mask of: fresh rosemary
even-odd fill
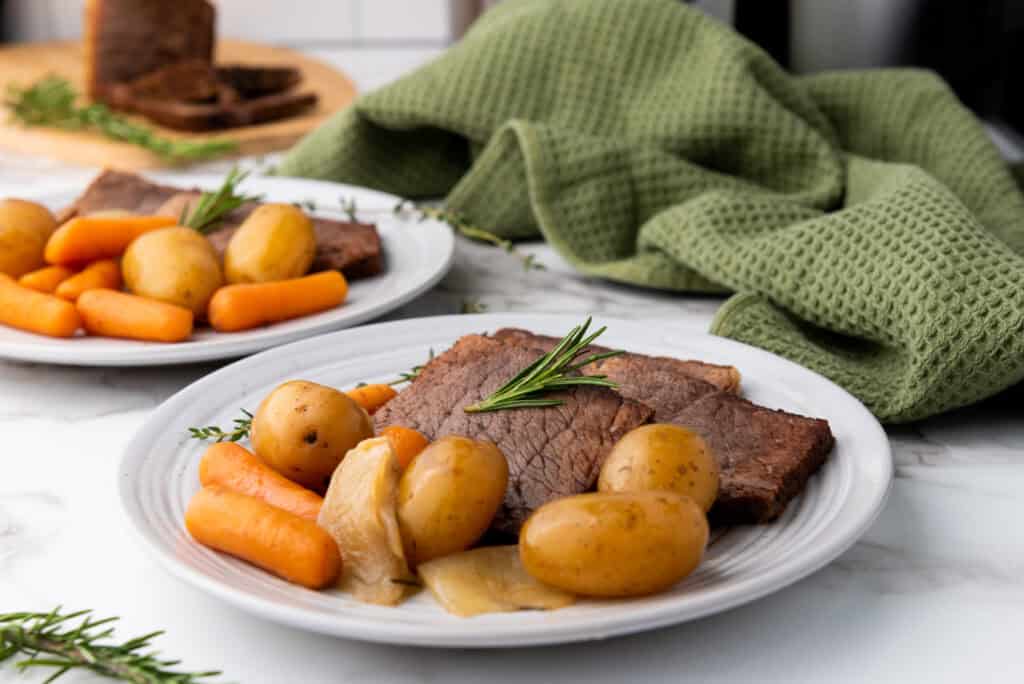
[[[251,432],[253,416],[248,410],[240,409],[245,417],[233,419],[234,428],[227,432],[217,426],[193,427],[188,428],[191,438],[201,440],[214,440],[218,442],[237,442],[249,436]]]
[[[565,389],[577,386],[595,386],[616,389],[617,385],[602,375],[582,375],[578,373],[579,369],[594,362],[622,354],[622,350],[616,350],[592,354],[579,361],[575,361],[598,336],[607,329],[603,327],[588,335],[591,319],[589,316],[583,325],[574,327],[553,349],[533,362],[487,398],[464,409],[468,414],[516,408],[536,408],[562,405],[563,400],[543,397],[548,392]]]
[[[166,159],[177,161],[197,161],[219,156],[236,151],[238,146],[235,141],[223,139],[173,139],[160,136],[151,128],[137,124],[125,117],[116,114],[101,102],[81,106],[77,104],[78,94],[66,79],[50,75],[27,87],[9,85],[4,103],[10,112],[13,120],[29,127],[50,127],[68,130],[95,130],[114,140],[131,144],[148,150]]]
[[[358,223],[359,219],[357,214],[358,210],[357,204],[355,198],[347,198],[343,196],[340,199],[341,210],[351,222]]]
[[[418,377],[425,366],[428,363],[435,357],[435,353],[433,349],[429,349],[429,354],[428,361],[423,364],[415,366],[409,371],[400,373],[399,378],[388,383],[387,384],[391,386],[413,381]]]
[[[215,192],[203,192],[189,216],[187,206],[181,218],[181,224],[204,234],[211,232],[225,216],[247,202],[260,200],[261,196],[251,196],[237,193],[237,186],[250,174],[234,167],[226,176],[221,186]]]
[[[45,682],[51,682],[73,669],[85,669],[101,675],[136,684],[199,684],[222,673],[215,671],[188,673],[174,669],[181,661],[160,659],[151,649],[152,640],[163,633],[158,631],[118,643],[109,642],[115,630],[109,625],[119,618],[94,619],[90,610],[61,614],[59,607],[48,613],[23,612],[0,614],[0,663],[18,654],[27,656],[15,664],[19,671],[40,667],[57,668]]]
[[[416,204],[408,200],[403,200],[394,207],[393,212],[397,215],[401,215],[411,210],[419,212],[420,221],[431,219],[439,220],[448,224],[461,235],[474,240],[489,243],[519,258],[523,265],[524,270],[545,270],[545,266],[536,260],[534,255],[521,252],[515,247],[514,243],[491,232],[468,223],[462,216],[453,210],[441,207],[433,207]]]
[[[466,298],[461,301],[459,314],[465,314],[485,313],[488,309],[488,305],[474,298]]]

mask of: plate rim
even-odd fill
[[[638,621],[619,616],[612,624],[583,630],[575,625],[551,625],[539,633],[536,626],[501,625],[502,635],[481,634],[487,630],[469,619],[451,634],[423,634],[424,628],[418,624],[404,629],[392,622],[382,622],[378,628],[367,627],[367,618],[309,612],[254,595],[212,578],[177,559],[172,552],[147,537],[143,519],[133,513],[130,476],[134,459],[144,459],[147,446],[165,422],[162,416],[173,414],[178,403],[247,368],[272,362],[274,357],[301,356],[302,348],[326,345],[344,349],[335,339],[371,329],[382,336],[390,330],[456,321],[482,332],[513,325],[529,328],[531,320],[561,320],[574,314],[495,313],[420,317],[372,324],[312,337],[261,352],[225,366],[193,382],[164,401],[150,415],[124,448],[118,467],[118,493],[123,513],[136,540],[168,573],[229,604],[274,622],[325,635],[368,642],[438,648],[514,648],[598,640],[641,632],[699,619],[749,603],[789,586],[823,568],[855,544],[879,517],[890,495],[895,480],[890,441],[880,423],[856,397],[820,374],[768,351],[736,341],[701,332],[678,328],[679,334],[714,340],[718,344],[769,359],[789,373],[816,378],[867,420],[858,422],[858,428],[870,426],[870,434],[864,435],[865,445],[873,441],[877,451],[874,465],[879,466],[884,484],[870,495],[856,521],[848,522],[844,534],[800,553],[765,570],[769,579],[760,578],[754,588],[733,588],[729,598],[707,597],[704,604],[688,611],[683,618],[655,606],[645,612],[655,614]],[[599,324],[632,326],[661,319],[627,319],[598,315]]]
[[[235,359],[312,337],[358,326],[401,307],[432,289],[448,274],[454,262],[456,242],[454,230],[446,223],[432,218],[416,224],[433,228],[444,242],[438,244],[445,257],[436,261],[417,284],[385,303],[378,303],[344,321],[324,321],[310,328],[274,333],[273,326],[265,327],[268,337],[233,341],[218,341],[217,346],[208,346],[205,341],[188,341],[179,344],[165,345],[137,342],[137,347],[102,349],[87,347],[75,351],[79,356],[71,358],[70,349],[55,345],[69,340],[55,340],[38,335],[38,343],[0,340],[0,360],[76,367],[152,367]],[[345,192],[357,191],[374,195],[381,201],[393,204],[402,201],[400,197],[366,187],[321,180],[279,176],[252,176],[249,180],[318,188],[321,192],[344,196]],[[204,173],[188,173],[156,171],[137,174],[154,182],[211,186],[223,180],[223,175]],[[17,196],[28,199],[44,200],[61,193],[78,194],[95,176],[80,183],[61,181],[28,188]],[[120,340],[125,346],[131,344],[131,340]]]

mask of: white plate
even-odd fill
[[[234,333],[219,333],[208,328],[199,329],[190,341],[174,344],[162,344],[94,337],[55,339],[24,332],[0,325],[0,358],[73,365],[104,366],[131,366],[171,364],[237,357],[310,336],[359,324],[399,307],[431,288],[445,275],[450,267],[454,250],[454,238],[450,227],[438,221],[396,216],[392,210],[400,198],[363,188],[319,181],[268,177],[251,177],[240,186],[248,193],[263,193],[265,201],[293,202],[311,199],[320,207],[340,208],[340,197],[355,199],[361,219],[376,223],[381,236],[386,270],[380,275],[351,282],[347,300],[340,308],[254,330]],[[55,209],[69,204],[83,189],[82,185],[27,190],[22,196],[37,200]],[[183,187],[217,188],[223,180],[222,176],[151,174],[153,180]],[[319,210],[313,214],[328,218],[343,219],[343,213]]]
[[[555,335],[565,334],[583,316],[489,314],[425,318],[378,324],[327,335],[268,351],[225,367],[187,387],[158,408],[128,446],[119,473],[122,505],[145,546],[173,573],[211,595],[268,619],[312,631],[362,640],[444,647],[509,647],[606,638],[686,621],[734,607],[775,591],[824,566],[853,544],[880,512],[890,486],[892,470],[888,439],[879,424],[855,398],[819,375],[762,350],[706,334],[668,332],[660,325],[602,319],[594,322],[610,326],[600,343],[633,351],[733,364],[743,373],[744,395],[759,403],[828,419],[838,442],[827,463],[777,523],[733,529],[711,545],[698,571],[668,592],[646,598],[618,601],[584,601],[559,611],[492,614],[464,620],[445,613],[425,591],[398,607],[369,606],[336,591],[316,592],[291,585],[245,563],[202,547],[190,539],[182,524],[187,501],[198,488],[197,465],[205,445],[189,439],[186,427],[229,423],[243,407],[252,410],[275,385],[289,379],[307,379],[347,389],[362,381],[393,379],[398,372],[423,362],[431,350],[443,351],[461,335],[515,326]]]

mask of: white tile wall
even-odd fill
[[[445,44],[450,39],[449,0],[212,0],[218,7],[218,23],[223,36],[299,45],[308,42],[333,42],[359,44],[383,42],[400,46],[404,42]],[[6,30],[20,40],[48,40],[73,38],[81,34],[82,0],[5,0],[4,7]]]

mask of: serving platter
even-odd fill
[[[166,569],[200,590],[261,617],[306,630],[358,640],[437,647],[512,647],[600,639],[684,622],[747,603],[793,583],[835,559],[864,533],[884,505],[893,478],[889,442],[880,425],[859,401],[823,377],[768,352],[715,336],[675,330],[662,322],[625,321],[598,317],[594,324],[609,326],[601,344],[643,353],[735,365],[743,375],[743,394],[758,404],[827,419],[837,440],[830,459],[776,523],[717,530],[701,564],[691,576],[665,593],[638,599],[611,601],[580,600],[576,605],[551,612],[530,611],[459,618],[445,613],[426,591],[396,607],[367,606],[338,591],[315,592],[287,583],[241,561],[199,546],[184,531],[184,510],[198,487],[198,462],[206,445],[188,437],[188,426],[227,424],[244,408],[254,410],[262,397],[285,380],[306,379],[348,390],[360,382],[387,381],[451,345],[459,336],[513,326],[559,337],[580,321],[584,315],[486,314],[422,318],[364,326],[293,343],[231,364],[190,385],[157,408],[127,447],[118,472],[122,508],[142,543]]]
[[[340,198],[355,201],[360,219],[376,224],[381,237],[386,270],[377,276],[351,281],[347,299],[339,308],[266,327],[235,333],[219,333],[209,328],[199,328],[188,342],[165,344],[82,336],[69,339],[55,339],[0,326],[0,358],[58,364],[92,366],[132,366],[173,364],[233,358],[313,335],[356,325],[395,309],[433,287],[449,271],[454,251],[454,235],[449,225],[433,220],[422,221],[407,214],[396,215],[392,210],[401,199],[388,194],[354,186],[295,178],[251,177],[244,181],[241,189],[250,194],[264,194],[264,202],[316,202],[317,208],[312,214],[343,220]],[[56,210],[70,203],[85,187],[81,184],[28,189],[19,196],[36,200]],[[222,176],[163,173],[151,173],[144,177],[176,186],[215,189],[224,181]]]

